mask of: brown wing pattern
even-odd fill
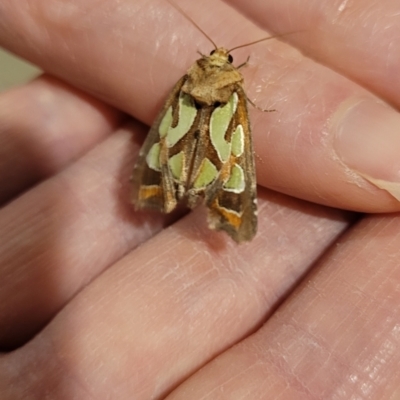
[[[229,161],[221,167],[221,176],[209,190],[206,195],[206,200],[209,211],[209,222],[210,228],[218,230],[225,230],[236,242],[248,241],[252,239],[256,233],[257,229],[257,203],[256,188],[255,165],[252,141],[248,115],[246,97],[242,87],[238,86],[236,91],[238,95],[238,102],[237,109],[230,128],[230,134],[239,124],[242,125],[244,135],[243,150],[242,154],[238,156],[231,154]],[[230,175],[235,164],[239,166],[243,172],[244,176],[244,189],[239,192],[230,191],[223,187]],[[230,139],[228,132],[227,139]]]
[[[219,152],[221,144],[214,143],[210,133],[211,117],[220,106],[210,105],[196,105],[192,97],[181,90],[186,80],[185,75],[174,87],[161,112],[155,121],[141,150],[132,177],[133,184],[132,199],[137,209],[148,208],[167,213],[172,211],[181,199],[185,199],[188,206],[193,208],[204,198],[209,212],[208,219],[210,228],[225,231],[237,242],[247,241],[253,238],[257,229],[256,187],[254,157],[245,95],[241,85],[235,85],[232,96],[237,96],[236,110],[230,119],[223,138],[219,136],[219,140],[231,146],[231,150],[227,149],[223,158]],[[239,127],[240,132],[240,152],[233,144]],[[167,128],[161,128],[166,123]],[[160,134],[161,130],[166,133]]]
[[[174,184],[169,172],[162,169],[158,171],[149,167],[146,161],[149,152],[153,145],[160,141],[159,126],[167,111],[171,106],[174,107],[178,102],[181,88],[187,78],[185,75],[176,83],[163,108],[155,120],[141,149],[131,177],[132,185],[131,199],[134,204],[136,209],[151,208],[166,213],[172,211],[175,207],[177,203],[176,192],[173,186]],[[166,149],[160,149],[160,155],[166,152]]]

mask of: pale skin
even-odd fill
[[[400,68],[400,4],[395,1],[347,1],[310,0],[306,3],[292,0],[231,0],[237,11],[218,1],[179,2],[217,44],[228,48],[258,39],[267,33],[258,27],[277,33],[300,32],[286,38],[288,45],[272,40],[232,53],[238,66],[250,55],[250,64],[242,69],[248,97],[262,108],[278,110],[270,114],[251,109],[259,188],[259,232],[252,242],[239,246],[226,235],[208,230],[204,210],[198,209],[182,218],[134,212],[129,202],[129,177],[147,128],[136,121],[123,128],[124,111],[149,126],[173,85],[201,53],[213,48],[203,35],[166,1],[142,1],[96,2],[92,0],[19,2],[4,0],[0,4],[0,44],[39,65],[57,78],[44,76],[27,85],[0,95],[0,172],[2,208],[0,214],[0,345],[4,352],[0,360],[0,391],[2,400],[33,399],[397,399],[400,395],[400,219],[396,214],[400,209],[400,134],[400,82],[397,75]],[[354,210],[368,213],[357,219]],[[293,46],[310,56],[306,59]]]

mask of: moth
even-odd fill
[[[255,236],[257,229],[257,202],[255,164],[247,104],[247,98],[243,88],[243,77],[239,70],[242,65],[235,67],[230,52],[235,49],[271,38],[266,38],[228,50],[215,44],[191,19],[187,17],[213,44],[214,48],[208,56],[202,55],[175,85],[167,99],[163,108],[154,122],[142,147],[131,178],[133,184],[132,199],[136,209],[153,209],[166,213],[173,211],[180,202],[185,202],[190,209],[196,207],[200,202],[204,202],[208,210],[208,224],[211,229],[224,231],[236,242],[250,241]]]

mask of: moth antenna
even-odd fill
[[[200,27],[196,22],[183,11],[183,9],[173,2],[169,0],[167,0],[168,3],[176,9],[188,20],[207,38],[213,45],[216,50],[218,47],[215,43]]]
[[[294,32],[293,32],[277,35],[275,35],[264,38],[248,43],[234,47],[227,51],[229,52],[229,53],[234,50],[252,45],[260,42],[283,37],[296,33],[298,33],[298,31]]]

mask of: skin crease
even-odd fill
[[[285,38],[298,48],[274,40],[232,52],[237,66],[251,56],[243,73],[248,97],[262,108],[277,109],[273,114],[251,109],[259,191],[259,232],[252,242],[238,246],[222,233],[208,231],[202,207],[183,217],[134,212],[129,203],[129,175],[147,129],[173,85],[201,53],[209,52],[213,47],[198,30],[167,1],[134,1],[54,0],[31,2],[4,0],[0,3],[0,44],[55,75],[0,95],[0,146],[3,156],[0,181],[5,183],[2,195],[8,202],[0,211],[0,378],[1,400],[30,399],[342,399],[397,399],[400,395],[400,245],[399,203],[390,194],[362,178],[362,174],[397,181],[395,160],[388,158],[399,142],[393,131],[398,122],[396,107],[400,102],[393,71],[398,70],[399,3],[393,2],[310,0],[305,8],[297,1],[231,1],[235,9],[220,1],[178,3],[218,44],[228,48],[269,35],[259,27],[279,33],[302,31]],[[361,139],[354,154],[342,153],[342,118],[361,103],[369,103],[361,125],[376,130],[365,134],[368,148]],[[390,140],[391,146],[371,145],[373,138]],[[123,126],[123,112],[131,114],[135,121]],[[22,162],[21,148],[29,155]],[[365,211],[370,215],[356,215],[353,211]],[[44,93],[54,101],[42,101]],[[353,118],[351,128],[359,135]],[[361,157],[367,148],[369,157]]]

